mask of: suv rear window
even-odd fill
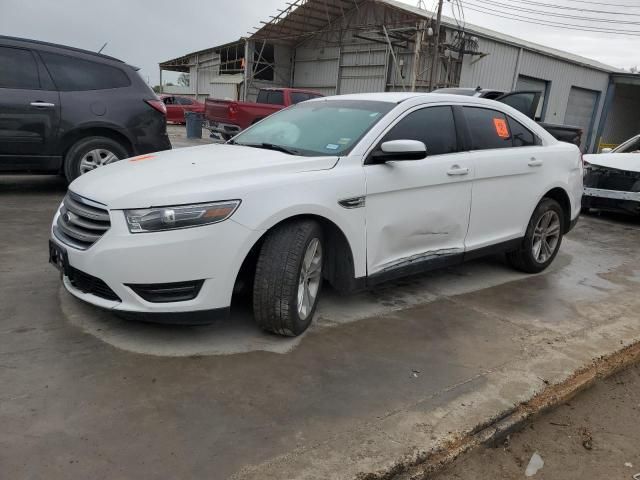
[[[512,141],[511,134],[506,116],[501,112],[484,108],[472,107],[463,107],[465,116],[471,136],[471,150],[480,150],[512,147]]]
[[[40,85],[37,64],[31,52],[27,50],[7,47],[0,47],[0,88],[29,89],[39,89]]]
[[[41,52],[40,54],[53,78],[54,82],[59,90],[64,91],[80,91],[95,90],[119,88],[129,86],[131,83],[128,76],[120,69],[112,66],[73,57],[46,52]]]

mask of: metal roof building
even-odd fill
[[[218,96],[211,86],[225,75],[236,74],[239,98],[254,100],[260,87],[287,86],[311,89],[326,94],[387,91],[428,91],[435,88],[456,86],[489,88],[507,91],[515,89],[537,90],[542,92],[542,101],[537,116],[545,122],[581,126],[585,131],[583,147],[591,152],[601,143],[619,143],[631,132],[640,128],[638,109],[629,108],[630,98],[640,98],[633,84],[637,78],[594,60],[533,43],[478,26],[463,23],[458,19],[443,17],[438,32],[434,13],[393,0],[293,0],[276,15],[265,21],[244,39],[210,50],[218,57],[208,66],[211,73],[203,74],[203,66],[198,67],[204,51],[161,64],[161,69],[182,63],[191,70],[191,78],[198,87],[198,94]]]

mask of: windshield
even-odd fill
[[[323,100],[301,103],[265,118],[259,123],[236,136],[229,142],[233,144],[280,150],[288,153],[305,156],[346,155],[370,128],[396,105],[386,102],[350,100]]]
[[[638,136],[630,139],[619,146],[612,151],[612,153],[640,153],[640,136]]]

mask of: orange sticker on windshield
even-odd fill
[[[507,124],[505,119],[499,118],[494,118],[493,121],[495,128],[496,131],[499,137],[505,139],[510,137],[510,136]]]
[[[136,162],[150,159],[155,158],[155,155],[144,155],[140,156],[134,157],[129,160],[131,162]]]

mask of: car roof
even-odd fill
[[[426,103],[472,103],[487,106],[491,106],[495,108],[496,104],[495,100],[490,100],[482,98],[455,94],[439,93],[411,92],[380,92],[376,93],[367,93],[339,95],[308,100],[312,102],[338,100],[351,100],[384,102],[397,104],[412,99],[422,99]]]
[[[4,40],[19,43],[30,45],[50,47],[67,51],[89,55],[116,62],[125,63],[121,60],[101,53],[64,45],[30,39],[15,37],[0,35],[0,41]]]

